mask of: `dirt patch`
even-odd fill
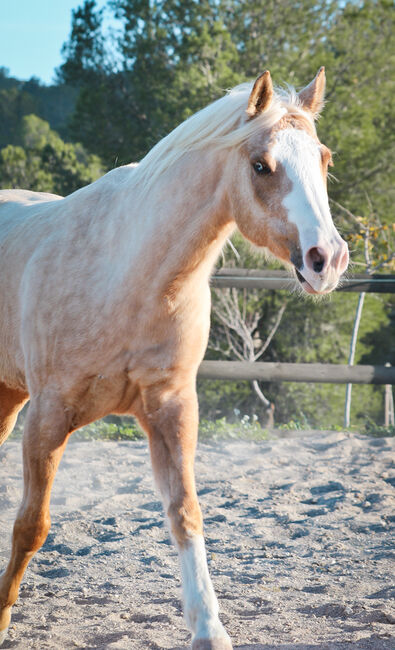
[[[205,533],[211,575],[219,599],[222,619],[237,650],[270,650],[389,649],[394,647],[394,587],[391,581],[394,557],[393,535],[394,510],[394,439],[322,432],[257,443],[230,442],[199,446],[196,465],[198,488],[205,519]],[[151,475],[146,442],[70,442],[52,490],[52,529],[45,544],[28,569],[13,616],[9,637],[1,648],[101,649],[138,650],[147,649],[187,649],[190,638],[183,621],[180,600],[180,582],[176,553],[170,541]],[[10,533],[22,491],[21,444],[11,440],[0,449],[0,567],[4,568],[10,547]]]

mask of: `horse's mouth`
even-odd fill
[[[320,293],[316,291],[307,281],[295,266],[295,270],[296,276],[302,287],[307,293],[312,294],[317,294]]]

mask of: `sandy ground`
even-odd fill
[[[211,575],[219,598],[222,619],[238,650],[274,650],[381,649],[395,648],[393,602],[395,589],[390,570],[394,568],[394,539],[390,533],[394,519],[394,438],[372,438],[341,433],[314,432],[258,443],[232,442],[199,446],[196,466],[200,499],[205,518],[205,529]],[[101,649],[187,649],[190,637],[184,625],[179,598],[180,586],[177,558],[164,523],[161,506],[152,481],[146,442],[70,442],[53,489],[51,534],[27,571],[8,637],[2,648]],[[11,527],[21,495],[21,442],[9,441],[0,449],[0,567],[4,566],[9,551]]]

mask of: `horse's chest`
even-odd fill
[[[109,413],[135,414],[139,409],[139,401],[142,393],[150,386],[172,384],[194,379],[206,348],[209,325],[209,310],[206,301],[186,300],[185,309],[175,309],[172,314],[168,309],[158,309],[157,318],[138,313],[119,330],[113,344],[102,348],[100,356],[96,354],[89,365],[93,372],[83,380],[72,384],[72,402],[81,404],[83,410],[78,417],[78,421],[85,422],[100,418]]]

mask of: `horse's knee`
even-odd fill
[[[38,514],[40,515],[20,516],[15,520],[13,532],[13,536],[19,552],[25,554],[34,554],[44,543],[49,532],[51,524],[49,514],[43,513]]]

